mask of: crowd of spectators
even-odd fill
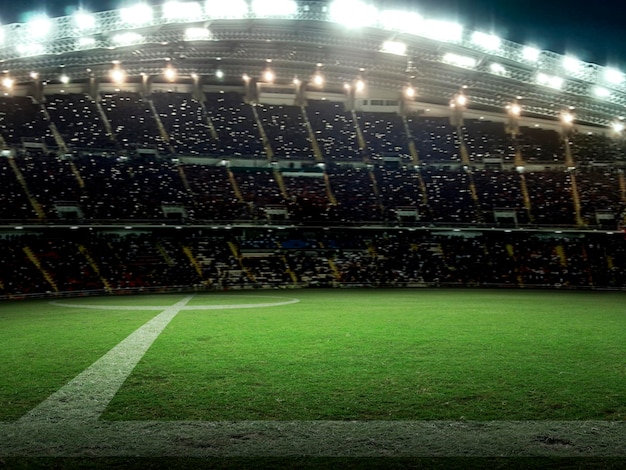
[[[362,230],[349,233],[334,231],[306,231],[259,229],[250,232],[242,231],[215,232],[208,235],[199,230],[186,230],[183,235],[154,231],[132,233],[90,231],[61,237],[58,233],[11,235],[0,238],[1,259],[4,267],[0,279],[0,294],[7,296],[50,292],[123,290],[173,286],[225,289],[235,288],[303,286],[313,287],[326,286],[486,286],[576,288],[626,288],[626,245],[623,234],[596,234],[578,235],[489,232],[372,231]]]
[[[539,227],[618,228],[626,213],[626,179],[616,165],[625,162],[624,143],[601,135],[572,132],[569,139],[573,168],[562,135],[553,130],[522,126],[515,137],[507,133],[504,124],[468,118],[458,127],[445,117],[347,110],[343,103],[311,99],[304,106],[248,103],[239,92],[205,93],[200,101],[188,93],[156,92],[148,96],[127,92],[106,92],[96,98],[70,93],[50,95],[40,104],[28,97],[0,97],[0,142],[14,152],[0,157],[0,219],[7,221],[38,221],[52,226],[61,218],[72,218],[82,234],[88,226],[105,222],[122,227],[142,220],[158,227],[174,222],[188,232],[184,235],[112,233],[95,230],[83,238],[61,237],[49,233],[16,235],[0,232],[3,265],[0,292],[5,295],[34,292],[142,288],[176,285],[226,288],[289,285],[393,285],[446,284],[532,286],[625,287],[624,239],[619,236],[600,239],[600,235],[558,238],[520,233],[516,237],[484,231],[473,237],[428,232],[435,227],[501,228],[502,224]],[[192,226],[242,222],[271,227],[284,219],[290,226],[309,227],[310,232],[285,235],[266,227],[259,232],[209,236],[193,231]],[[390,233],[327,234],[334,226],[370,225],[390,228]],[[495,212],[515,213],[515,219],[504,223]],[[517,168],[516,151],[531,168]],[[63,140],[68,152],[53,152]],[[401,231],[402,227],[418,228],[416,232]]]

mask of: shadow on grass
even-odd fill
[[[626,468],[626,458],[463,458],[457,457],[439,458],[324,458],[293,457],[293,458],[128,458],[14,458],[0,459],[0,469],[28,470],[35,469],[153,469],[241,469],[245,470],[260,469],[348,469],[437,469],[463,469],[476,470],[481,469],[498,470],[502,469],[537,470],[541,469],[594,470],[620,470]]]

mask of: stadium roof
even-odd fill
[[[34,17],[29,22],[6,25],[0,28],[0,59],[5,77],[18,83],[27,83],[38,80],[44,83],[66,80],[108,79],[112,64],[122,67],[129,78],[145,74],[161,78],[165,66],[175,67],[179,78],[201,75],[208,82],[241,84],[243,75],[260,78],[270,63],[278,83],[290,84],[295,77],[308,82],[318,70],[323,70],[325,87],[339,90],[358,79],[366,80],[369,87],[401,90],[408,85],[414,86],[420,101],[446,103],[462,88],[472,104],[501,109],[516,99],[526,112],[552,118],[559,117],[564,109],[575,109],[576,121],[607,126],[626,114],[626,77],[621,71],[505,40],[488,32],[467,30],[460,24],[431,19],[412,12],[380,8],[360,0],[309,1],[281,0],[167,1],[154,7],[142,2],[116,10],[93,13],[78,11],[73,15],[54,18]]]

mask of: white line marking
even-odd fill
[[[152,344],[170,322],[194,296],[188,296],[175,304],[168,307],[161,313],[135,331],[88,368],[59,390],[20,419],[20,421],[54,422],[71,421],[92,421],[97,420],[124,382]]]
[[[279,306],[293,304],[301,301],[295,298],[259,296],[221,296],[231,298],[236,297],[274,299],[283,299],[278,302],[270,302],[251,304],[236,304],[185,306],[181,307],[180,310],[211,310],[234,309],[257,308],[261,308]],[[71,308],[109,310],[125,310],[148,311],[158,311],[166,308],[169,306],[149,306],[99,305],[93,304],[65,303],[54,301],[49,303],[56,306]]]

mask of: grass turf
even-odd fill
[[[18,418],[33,408],[93,363],[136,329],[155,315],[155,311],[106,311],[71,309],[53,306],[46,301],[0,302],[0,421],[8,421]],[[108,303],[110,299],[102,300],[97,302]],[[79,303],[89,303],[82,300],[75,300]]]
[[[434,419],[475,420],[573,420],[596,419],[623,420],[626,416],[626,367],[621,359],[626,356],[626,317],[625,294],[567,292],[412,290],[354,290],[346,291],[295,291],[290,294],[301,299],[300,304],[261,309],[213,311],[182,311],[157,340],[109,406],[103,418],[113,420],[411,420]],[[189,305],[225,301],[209,296],[196,296]]]

